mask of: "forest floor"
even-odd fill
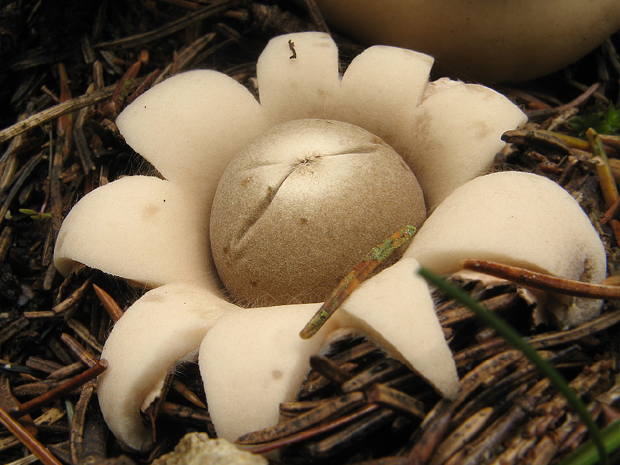
[[[149,171],[149,165],[126,145],[113,121],[137,88],[141,93],[161,77],[196,68],[214,69],[229,75],[254,91],[255,62],[269,39],[282,33],[319,29],[305,9],[285,3],[226,0],[213,5],[204,1],[67,1],[61,10],[57,1],[9,0],[0,5],[0,129],[0,173],[0,407],[17,419],[22,431],[16,435],[0,427],[0,463],[31,463],[33,450],[47,449],[61,463],[149,463],[172,449],[185,432],[202,431],[213,434],[196,366],[187,366],[177,377],[164,402],[158,407],[156,447],[146,455],[124,451],[104,425],[96,399],[96,377],[101,349],[113,323],[108,310],[115,305],[126,310],[141,293],[122,281],[87,268],[65,279],[55,270],[52,259],[56,235],[66,214],[82,195],[118,177]],[[332,357],[342,366],[377,375],[376,385],[393,386],[422,403],[429,414],[423,423],[395,408],[371,410],[337,428],[334,424],[349,413],[330,419],[327,426],[284,448],[283,463],[316,464],[371,463],[379,464],[448,463],[558,463],[588,438],[587,431],[559,394],[514,351],[454,302],[440,300],[438,312],[459,368],[463,390],[470,393],[453,405],[441,400],[423,380],[369,344],[360,340],[344,342]],[[620,207],[606,204],[587,140],[582,148],[541,137],[540,129],[575,138],[591,125],[600,132],[609,159],[620,159],[620,94],[620,36],[616,33],[603,46],[564,70],[533,82],[495,87],[523,108],[530,118],[528,138],[513,136],[497,163],[549,177],[567,189],[586,210],[607,248],[609,275],[619,275]],[[585,401],[601,428],[618,419],[619,403],[618,326],[620,311],[617,301],[605,302],[601,318],[568,332],[530,324],[509,315],[531,311],[531,304],[517,284],[487,285],[477,282],[462,284],[466,290],[510,320],[555,365]],[[317,361],[299,400],[325,401],[339,395],[338,376]],[[335,36],[345,62],[364,49],[360,44]],[[186,388],[200,398],[195,404],[187,400]],[[70,381],[72,389],[55,390]]]

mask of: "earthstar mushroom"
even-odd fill
[[[141,425],[140,412],[156,395],[174,359],[185,360],[200,348],[199,360],[217,432],[232,437],[276,420],[279,402],[290,400],[308,367],[307,354],[321,348],[334,330],[366,334],[423,377],[445,397],[455,397],[458,386],[456,369],[434,310],[427,285],[415,273],[417,261],[406,257],[364,282],[316,337],[302,342],[297,333],[321,303],[243,309],[227,301],[211,259],[209,221],[218,182],[229,163],[241,151],[274,125],[304,118],[323,120],[319,125],[352,123],[382,139],[399,153],[417,140],[429,138],[418,124],[418,111],[433,117],[442,110],[430,100],[456,86],[463,88],[453,96],[455,127],[484,126],[484,150],[472,152],[485,160],[466,169],[457,182],[450,175],[437,177],[437,182],[451,185],[437,194],[424,192],[426,198],[439,199],[488,168],[494,154],[503,145],[499,136],[527,119],[517,107],[496,92],[456,82],[427,83],[432,58],[414,52],[388,47],[373,48],[355,58],[340,80],[335,44],[325,33],[302,33],[273,38],[262,54],[257,67],[260,103],[235,80],[214,71],[193,71],[169,78],[134,101],[116,120],[126,141],[152,164],[165,179],[143,176],[128,176],[88,193],[70,212],[61,229],[54,262],[65,276],[81,263],[153,288],[129,309],[112,331],[103,352],[111,367],[101,378],[100,406],[116,437],[130,448],[143,450],[151,446],[150,430]],[[231,390],[255,400],[256,392],[248,393],[238,369],[243,366],[257,382],[279,385],[268,402],[253,402],[253,423],[240,424],[244,409],[223,394]],[[475,95],[507,110],[501,118],[491,118],[468,104]],[[347,205],[355,203],[336,182],[328,191],[346,198],[340,211],[325,211],[325,220],[348,213]],[[425,164],[443,162],[409,154],[402,159],[423,178]],[[260,346],[264,363],[244,364],[241,358],[254,350]],[[143,367],[140,355],[149,350],[165,358],[150,357]],[[411,174],[396,156],[395,168],[404,172],[411,183]],[[402,209],[420,208],[421,203],[407,198]],[[453,157],[468,151],[453,144],[457,151],[446,156]],[[140,330],[145,319],[151,329]],[[343,123],[326,123],[329,118]],[[455,132],[448,137],[462,137]]]

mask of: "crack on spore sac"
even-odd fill
[[[243,243],[248,233],[259,220],[263,216],[264,212],[268,209],[280,188],[289,176],[295,171],[296,167],[292,167],[286,175],[282,177],[275,186],[267,186],[264,197],[258,204],[255,210],[244,222],[240,230],[232,240],[230,250],[232,258],[236,259],[242,256],[243,252]]]
[[[274,185],[267,186],[263,199],[258,204],[255,210],[246,220],[240,230],[231,241],[231,245],[229,250],[231,258],[236,259],[240,258],[243,254],[244,244],[246,238],[253,227],[261,218],[270,206],[273,200],[282,186],[289,178],[293,174],[302,170],[306,171],[311,167],[317,163],[323,158],[350,155],[363,155],[377,153],[379,148],[383,145],[375,143],[370,143],[351,148],[340,152],[322,154],[317,151],[313,151],[304,157],[293,161],[289,171]],[[266,166],[281,165],[286,162],[260,164],[246,171],[252,171]],[[311,175],[315,171],[310,171]]]

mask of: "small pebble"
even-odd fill
[[[181,440],[174,450],[154,461],[152,465],[201,465],[205,464],[214,465],[267,465],[268,461],[262,455],[256,455],[246,451],[241,450],[227,440],[221,439],[212,439],[205,433],[188,433]]]

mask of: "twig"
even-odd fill
[[[380,360],[370,366],[371,367],[357,374],[350,379],[341,384],[340,388],[344,393],[359,390],[364,390],[374,384],[386,381],[394,377],[402,372],[405,366],[397,360],[389,358]]]
[[[61,116],[71,113],[82,108],[102,102],[110,98],[117,85],[112,85],[101,90],[80,96],[54,106],[35,114],[1,131],[0,132],[0,143],[4,142],[34,127],[41,125]]]
[[[315,408],[307,412],[269,428],[245,434],[236,440],[236,444],[243,445],[249,445],[272,442],[283,437],[288,437],[337,414],[345,412],[357,407],[366,402],[364,393],[358,391],[349,393],[326,402]]]
[[[60,396],[70,392],[78,388],[102,373],[107,369],[108,364],[106,360],[100,359],[97,364],[89,368],[79,375],[63,383],[56,388],[51,390],[44,394],[21,405],[13,415],[15,417],[20,417],[33,411],[41,407],[54,400]]]
[[[610,166],[606,152],[600,137],[596,131],[592,128],[589,128],[586,132],[586,136],[590,144],[594,158],[597,162],[596,165],[596,169],[604,199],[608,209],[612,207],[619,197],[617,187]]]
[[[196,11],[198,8],[198,3],[195,3],[191,1],[181,0],[159,0],[159,1],[177,6],[188,9],[189,10]]]
[[[452,406],[446,401],[440,404],[440,409],[426,416],[434,415],[430,423],[425,429],[423,435],[411,450],[408,456],[410,465],[425,465],[433,453],[437,444],[443,436],[452,417],[453,411]]]
[[[88,405],[96,387],[96,380],[92,380],[85,384],[82,390],[74,412],[70,435],[71,451],[71,455],[73,463],[76,464],[80,463],[79,460],[82,455],[82,446],[84,434],[84,427],[86,420],[86,413]]]
[[[22,317],[16,320],[4,328],[0,332],[0,346],[10,339],[16,334],[23,330],[23,329],[29,325],[28,319]]]
[[[73,293],[60,303],[52,308],[54,313],[59,314],[64,312],[78,303],[83,297],[89,288],[92,282],[93,278],[92,276],[85,280],[83,284],[73,292]]]
[[[206,427],[211,436],[215,432],[210,415],[207,409],[193,407],[166,401],[160,403],[158,417],[165,416],[179,420],[185,420],[202,428]]]
[[[39,153],[30,159],[27,163],[22,170],[22,172],[7,195],[4,202],[0,208],[0,223],[1,225],[3,221],[11,203],[21,188],[24,182],[34,169],[43,159],[43,153]],[[0,139],[0,143],[2,142]]]
[[[595,464],[598,458],[596,446],[592,440],[590,440],[584,444],[572,454],[560,463],[560,465],[574,465]],[[620,446],[620,436],[617,434],[620,429],[620,420],[617,420],[602,431],[603,439],[605,443],[606,449],[610,453],[615,450]]]
[[[292,444],[296,443],[315,436],[322,433],[330,431],[364,416],[379,409],[378,404],[368,404],[352,413],[333,421],[287,437],[273,442],[263,444],[249,450],[253,453],[264,453]]]
[[[367,255],[364,260],[357,264],[355,268],[344,277],[312,318],[300,332],[301,339],[308,339],[318,332],[323,325],[366,277],[383,261],[387,258],[398,248],[415,235],[417,229],[412,226],[406,226],[372,249]]]
[[[576,341],[582,338],[606,329],[620,322],[620,311],[614,311],[605,314],[595,320],[584,323],[577,327],[570,330],[545,333],[525,339],[534,349],[541,349]],[[453,356],[458,368],[473,362],[490,356],[506,349],[508,345],[507,341],[500,337],[466,348]]]
[[[518,129],[506,131],[502,134],[501,139],[506,142],[526,145],[535,149],[544,151],[569,155],[572,153],[570,146],[556,134],[549,131]],[[579,139],[580,142],[585,142]],[[588,147],[590,145],[584,144]]]
[[[64,366],[53,372],[48,375],[47,380],[61,380],[73,376],[81,371],[84,367],[84,363],[80,360],[69,365]]]
[[[387,407],[414,418],[424,418],[424,404],[416,399],[396,389],[391,388],[381,383],[375,383],[365,390],[368,401]]]
[[[71,100],[71,94],[68,81],[68,76],[65,67],[62,63],[58,63],[58,70],[60,81],[61,94],[59,103],[63,103]],[[60,116],[58,119],[57,128],[58,136],[70,138],[70,133],[72,125],[71,117],[71,113]]]
[[[329,29],[325,20],[315,0],[302,0],[313,22],[317,27],[320,32],[330,33]]]
[[[185,68],[191,60],[195,59],[199,52],[200,52],[215,39],[216,35],[215,33],[208,33],[193,42],[176,54],[172,62],[166,66],[162,72],[158,73],[158,75],[153,77],[153,84],[157,84],[171,75],[176,74]],[[129,100],[130,101],[135,98],[132,95]],[[136,92],[137,94],[140,90],[139,88]]]
[[[207,407],[194,392],[189,389],[184,383],[177,379],[173,379],[171,382],[171,387],[177,392],[184,397],[184,398],[198,407],[202,409],[207,409]]]
[[[139,73],[141,66],[141,62],[136,60],[126,71],[122,77],[118,82],[110,100],[110,101],[102,111],[107,116],[116,116],[126,98],[129,94],[129,89]]]
[[[109,42],[99,43],[94,46],[95,49],[116,50],[139,47],[157,39],[173,34],[183,29],[196,22],[201,21],[217,14],[240,3],[240,0],[225,0],[223,1],[206,7],[194,13],[189,14],[180,19],[167,24],[161,27],[142,34],[140,34]]]
[[[436,452],[432,460],[431,465],[436,465],[445,463],[448,459],[461,449],[473,438],[474,438],[487,423],[494,411],[493,407],[486,407],[481,409],[469,417],[438,445]]]
[[[0,263],[3,262],[8,252],[12,242],[13,236],[13,232],[12,228],[8,226],[1,230],[0,237]]]
[[[51,223],[46,240],[44,244],[42,256],[42,262],[43,266],[48,266],[52,264],[53,260],[54,245],[63,220],[63,207],[60,175],[63,169],[64,149],[64,144],[67,137],[59,136],[56,142],[54,153],[50,161],[51,164],[49,169],[51,212],[52,216]],[[60,119],[58,125],[60,128]]]
[[[10,432],[14,435],[45,465],[62,465],[60,461],[55,458],[48,449],[32,436],[27,430],[23,428],[21,424],[9,415],[10,414],[0,406],[0,420]]]
[[[138,97],[149,89],[155,83],[157,79],[160,75],[160,69],[156,69],[148,75],[144,80],[130,96],[126,99],[125,104],[128,105],[134,101]]]
[[[80,322],[72,318],[72,319],[67,320],[67,326],[74,330],[79,337],[88,345],[97,352],[100,353],[103,349],[102,345],[98,342],[96,338],[90,334],[89,330]]]
[[[556,107],[555,110],[556,112],[560,113],[573,107],[580,106],[585,102],[596,92],[600,85],[600,83],[594,83],[588,88],[579,96],[570,102],[566,104]]]
[[[112,297],[105,291],[98,286],[93,283],[93,288],[98,298],[108,313],[110,317],[113,321],[115,323],[122,317],[124,312]]]
[[[340,365],[329,358],[321,355],[314,355],[310,357],[310,366],[318,373],[327,379],[338,384],[342,384],[348,381],[353,377],[350,373],[343,369],[342,369]]]
[[[620,287],[595,284],[555,277],[547,274],[535,272],[522,268],[506,265],[484,260],[474,259],[461,260],[461,266],[465,269],[476,271],[511,281],[523,286],[539,289],[560,294],[597,299],[620,299]]]
[[[347,443],[351,443],[360,440],[370,432],[376,430],[390,421],[396,416],[395,412],[387,408],[380,408],[356,422],[348,425],[342,430],[316,443],[307,444],[306,449],[311,456],[319,457],[331,455],[343,450]],[[377,404],[368,404],[371,406]]]
[[[97,362],[93,355],[84,348],[80,343],[67,333],[63,333],[61,336],[61,340],[74,352],[83,363],[89,367],[95,366]]]
[[[528,116],[532,119],[539,117],[544,117],[563,112],[571,108],[576,107],[581,105],[589,99],[596,91],[600,85],[599,83],[595,83],[574,100],[566,104],[555,107],[550,109],[536,110],[528,112]]]

